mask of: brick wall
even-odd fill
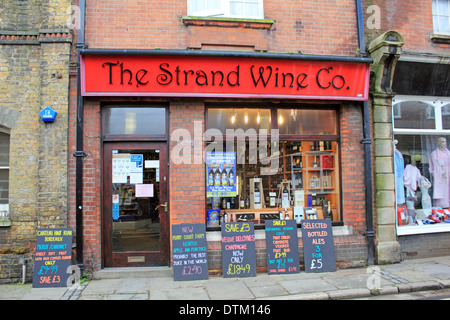
[[[130,2],[125,0],[117,1],[112,4],[107,0],[100,0],[87,3],[86,30],[86,40],[90,48],[163,49],[187,49],[191,42],[197,42],[217,48],[226,49],[223,44],[232,49],[234,44],[240,50],[260,50],[278,52],[287,52],[309,54],[338,55],[355,55],[358,49],[355,8],[355,0],[327,0],[323,1],[269,0],[264,1],[264,18],[274,20],[273,26],[268,30],[260,30],[228,24],[218,24],[202,27],[198,35],[199,39],[195,38],[194,30],[199,31],[198,27],[183,23],[182,19],[187,13],[187,0],[136,2]],[[229,35],[234,33],[234,41]],[[236,31],[246,36],[237,35]],[[258,45],[265,41],[265,46]]]
[[[442,54],[447,55],[450,44],[441,44],[432,42],[429,36],[433,33],[432,0],[422,1],[408,0],[398,1],[394,0],[386,1],[381,1],[367,0],[362,2],[365,8],[364,12],[365,22],[375,13],[373,12],[366,13],[368,7],[372,5],[377,5],[380,9],[380,29],[372,29],[365,28],[366,36],[366,44],[380,35],[389,30],[393,30],[399,32],[404,38],[405,44],[402,48],[404,52],[429,53]]]
[[[0,283],[21,281],[22,263],[23,258],[30,260],[28,271],[33,269],[32,253],[35,245],[37,228],[67,227],[67,156],[68,146],[67,135],[68,113],[69,61],[71,46],[71,35],[65,24],[68,17],[65,8],[71,3],[67,1],[28,1],[8,0],[1,3],[0,10],[0,125],[10,130],[9,210],[10,226],[0,226],[0,249],[8,248],[14,252],[22,252],[22,254],[4,253],[0,250]],[[54,123],[46,124],[40,118],[39,111],[49,105],[58,113]]]
[[[205,145],[203,141],[204,123],[205,108],[203,102],[172,102],[170,105],[170,137],[173,137],[170,142],[170,158],[171,158],[169,170],[170,224],[183,223],[205,223],[206,206],[205,208],[206,181],[205,166],[203,160],[203,150]],[[187,157],[187,163],[177,164],[173,162],[171,153],[174,148],[182,139],[175,139],[183,132],[192,139],[191,143],[183,139],[184,147],[191,150],[191,157]],[[194,148],[194,139],[201,142],[201,147],[197,146]],[[195,131],[193,127],[197,123],[199,130]]]
[[[101,236],[102,232],[101,205],[101,183],[102,179],[101,172],[102,165],[101,160],[101,154],[102,148],[101,144],[100,113],[100,102],[96,100],[86,100],[84,106],[84,116],[83,151],[88,154],[83,160],[83,241],[84,261],[86,270],[99,269],[101,264]],[[69,128],[69,137],[70,145],[68,154],[69,168],[69,225],[74,231],[74,239],[76,236],[76,190],[75,186],[76,172],[76,158],[72,156],[76,150],[76,90],[75,93],[71,92],[71,114]],[[72,80],[76,83],[76,78]],[[72,88],[76,89],[76,85]]]

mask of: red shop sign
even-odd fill
[[[81,65],[82,87],[82,96],[160,96],[183,97],[208,97],[273,98],[348,100],[363,101],[368,99],[368,90],[370,66],[368,63],[354,62],[259,58],[210,56],[141,55],[82,55]]]

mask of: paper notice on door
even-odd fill
[[[112,182],[115,183],[127,183],[127,177],[129,176],[130,170],[130,155],[129,153],[127,154],[113,154],[112,157]]]
[[[141,154],[131,154],[130,159],[131,164],[130,165],[130,183],[133,184],[142,184],[143,182],[143,155]]]
[[[136,184],[135,187],[135,196],[138,197],[154,197],[154,185],[152,184]]]

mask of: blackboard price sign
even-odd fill
[[[302,220],[301,224],[305,266],[305,271],[313,273],[326,272],[336,271],[336,262],[334,244],[331,222],[331,219],[321,219],[319,220],[315,219],[313,220]]]
[[[231,222],[221,224],[222,240],[222,255],[223,277],[227,278],[240,277],[256,277],[256,258],[255,245],[254,226],[253,222]]]
[[[67,287],[73,284],[68,281],[72,272],[71,267],[72,237],[72,230],[67,228],[63,228],[61,229],[38,229],[34,263],[33,283],[33,287]]]
[[[197,280],[208,279],[208,267],[207,250],[206,231],[204,223],[195,223],[191,224],[177,224],[172,226],[173,267],[174,281],[180,281]]]
[[[267,259],[267,270],[269,274],[294,273],[300,273],[298,245],[297,228],[296,220],[267,220],[265,223]]]

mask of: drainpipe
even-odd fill
[[[25,284],[26,282],[27,265],[28,260],[24,258],[22,261],[22,284]]]
[[[81,70],[80,63],[81,61],[80,50],[86,47],[84,31],[85,27],[85,0],[79,0],[80,14],[80,19],[78,32],[77,51],[77,104],[76,127],[76,150],[73,156],[76,157],[76,261],[77,265],[80,269],[81,274],[83,274],[84,267],[83,254],[83,157],[88,156],[83,150],[83,113],[84,103],[83,98],[81,95]]]
[[[365,208],[366,222],[366,235],[368,243],[368,265],[374,265],[374,242],[375,234],[373,226],[373,200],[372,177],[371,147],[372,141],[370,129],[370,117],[369,102],[364,100],[363,105],[363,131],[364,136],[361,142],[364,146],[364,161],[365,183],[365,194],[366,204]],[[362,56],[368,56],[365,47],[364,32],[363,9],[362,0],[356,0],[357,16],[358,39],[360,54]]]

